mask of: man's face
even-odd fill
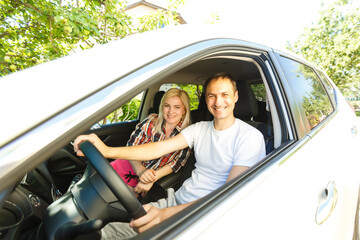
[[[228,79],[218,78],[220,79],[212,80],[208,85],[206,91],[206,100],[207,106],[210,112],[216,120],[226,119],[233,116],[233,110],[236,103],[238,99],[238,91],[234,92],[233,84]]]

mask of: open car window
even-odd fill
[[[98,126],[99,124],[100,126],[110,124],[122,122],[133,120],[137,120],[139,117],[139,113],[142,101],[143,101],[144,91],[133,98],[128,102],[108,115],[98,122]]]

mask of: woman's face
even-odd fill
[[[164,105],[163,108],[164,119],[166,124],[178,124],[181,120],[185,113],[186,112],[185,107],[182,102],[180,98],[176,96],[175,96],[168,99],[167,100]]]

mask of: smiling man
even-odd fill
[[[226,129],[234,123],[235,119],[233,114],[233,110],[238,99],[238,92],[236,88],[236,84],[229,75],[224,74],[220,74],[214,75],[213,80],[208,80],[205,84],[205,96],[208,108],[210,112],[214,117],[215,129],[220,130]]]
[[[129,147],[121,147],[115,148],[106,146],[96,135],[79,136],[75,141],[74,148],[78,155],[83,155],[78,146],[82,141],[89,140],[98,148],[105,157],[144,161],[154,159],[165,154],[188,147],[194,149],[196,161],[192,174],[176,192],[172,189],[168,189],[168,198],[143,206],[148,213],[144,216],[127,224],[123,223],[110,223],[102,229],[102,239],[109,239],[132,236],[138,232],[142,232],[180,211],[223,185],[227,182],[243,173],[265,156],[265,146],[263,136],[257,129],[234,117],[233,111],[238,98],[238,93],[235,82],[230,75],[223,73],[218,73],[207,80],[205,84],[205,96],[208,109],[214,117],[213,121],[199,122],[188,127],[176,136],[165,141]]]

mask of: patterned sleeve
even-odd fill
[[[191,150],[188,146],[187,148],[174,152],[170,158],[168,163],[167,163],[172,169],[175,173],[180,170],[180,168],[184,166],[186,163],[190,155],[191,151]]]
[[[127,143],[127,146],[131,146],[138,145],[142,144],[146,142],[150,139],[151,139],[152,131],[152,125],[149,123],[152,123],[157,117],[157,115],[155,114],[150,114],[149,116],[145,118],[142,122],[138,123],[135,129],[132,133]]]

